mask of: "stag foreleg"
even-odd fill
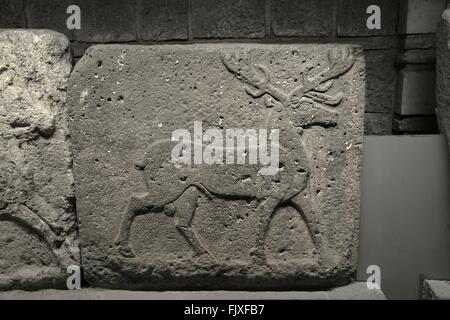
[[[258,233],[257,234],[256,244],[254,248],[250,253],[252,258],[253,263],[260,265],[266,264],[265,245],[265,240],[269,225],[280,201],[279,199],[272,198],[268,198],[263,200],[258,207],[259,217]]]
[[[316,214],[311,201],[311,196],[306,189],[300,194],[294,198],[290,199],[290,203],[301,215],[308,228],[309,233],[315,247],[319,255],[318,264],[321,265],[327,265],[335,263],[335,259],[330,253],[324,243],[323,238],[322,232],[317,221]]]
[[[290,200],[292,206],[299,212],[307,226],[311,238],[316,249],[320,250],[322,246],[321,235],[317,221],[316,221],[312,205],[310,200],[310,196],[306,190],[294,198]]]

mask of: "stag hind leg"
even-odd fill
[[[130,230],[133,222],[136,216],[146,214],[155,208],[152,204],[152,200],[147,192],[143,194],[135,195],[131,197],[124,215],[122,221],[119,232],[114,243],[117,246],[120,253],[121,254],[126,257],[133,257],[135,256],[131,247],[129,244]]]
[[[192,226],[192,222],[194,217],[198,202],[198,198],[201,193],[195,186],[191,186],[185,190],[183,194],[177,199],[175,204],[176,210],[175,214],[176,220],[176,227],[178,231],[186,240],[194,251],[194,255],[198,257],[204,256],[215,261],[217,261],[213,254],[209,252],[205,245],[202,244],[198,238]]]

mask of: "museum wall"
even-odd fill
[[[14,28],[51,29],[64,34],[70,39],[74,65],[91,44],[100,43],[151,44],[156,43],[241,42],[285,43],[348,43],[360,45],[364,48],[367,68],[366,75],[366,102],[365,135],[412,134],[429,134],[438,133],[435,111],[434,89],[435,85],[435,33],[438,20],[445,7],[445,0],[379,0],[375,1],[359,0],[159,0],[150,1],[138,0],[125,1],[113,0],[86,1],[80,0],[45,0],[41,1],[13,0],[3,0],[0,12],[0,28]],[[81,29],[70,30],[65,26],[69,15],[65,12],[70,5],[78,5],[81,9]],[[369,15],[365,10],[374,3],[381,8],[381,28],[369,30],[366,25]]]

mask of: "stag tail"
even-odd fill
[[[189,185],[192,186],[193,186],[200,190],[202,192],[211,200],[215,198],[210,192],[203,184],[196,182],[193,183]]]

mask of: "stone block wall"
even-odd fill
[[[365,50],[368,69],[367,78],[367,101],[366,134],[414,133],[435,133],[437,129],[434,112],[434,65],[435,61],[434,40],[437,21],[445,6],[445,0],[402,0],[398,1],[384,0],[367,1],[353,0],[247,0],[243,1],[195,0],[156,0],[146,1],[94,0],[44,0],[39,2],[23,0],[3,0],[0,12],[0,28],[17,28],[50,29],[64,33],[70,40],[75,63],[83,54],[86,48],[95,43],[106,43],[123,42],[130,43],[179,42],[186,43],[211,41],[216,42],[246,41],[257,42],[317,42],[321,43],[344,42],[362,45]],[[367,7],[374,4],[381,8],[381,30],[370,30],[366,27]],[[69,30],[66,26],[67,15],[66,10],[69,5],[78,5],[81,10],[81,30]]]
[[[434,41],[436,28],[439,17],[445,7],[445,0],[260,0],[133,0],[129,1],[113,0],[44,0],[40,1],[20,0],[3,0],[0,12],[0,28],[17,28],[50,29],[64,33],[71,41],[71,48],[75,64],[89,46],[96,43],[115,43],[119,42],[133,44],[219,42],[308,43],[346,43],[362,45],[365,51],[367,68],[367,101],[366,134],[438,133],[434,108],[434,66],[435,60]],[[70,14],[66,13],[68,5],[78,5],[81,10],[81,30],[67,30],[66,21]],[[372,4],[381,8],[381,29],[368,30],[366,23],[369,16],[367,9]]]
[[[399,23],[398,28],[400,39],[400,53],[398,57],[399,74],[396,106],[393,125],[394,133],[438,133],[435,108],[436,108],[435,90],[436,86],[435,79],[436,75],[435,66],[436,61],[435,46],[435,37],[440,17],[446,6],[446,0],[406,0],[400,2]]]

